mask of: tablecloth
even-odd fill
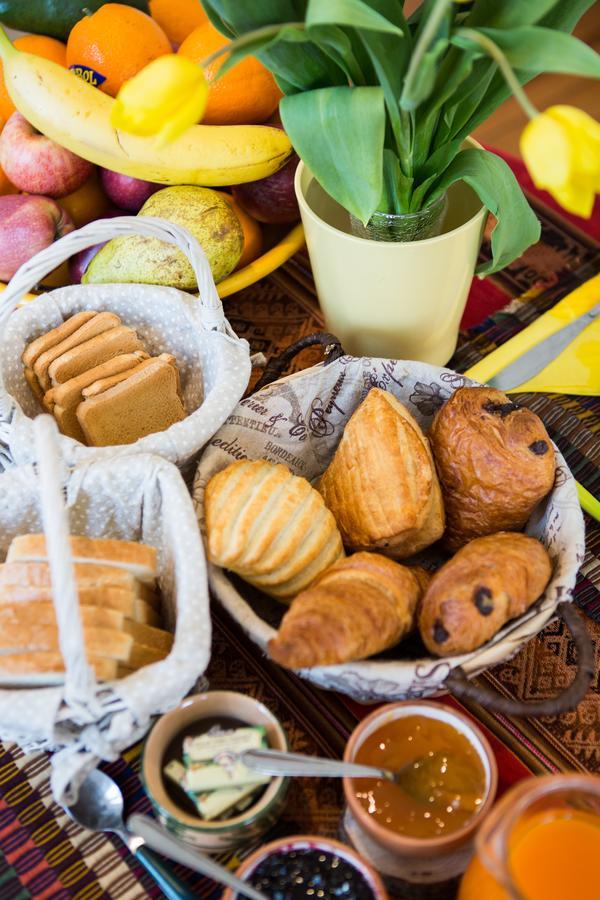
[[[42,754],[26,757],[15,747],[0,745],[0,900],[100,900],[141,900],[161,893],[116,838],[84,832],[53,804],[48,783],[48,762]],[[497,276],[473,283],[453,367],[463,371],[529,323],[578,284],[600,271],[600,208],[589,223],[561,213],[548,197],[533,190],[520,162],[510,160],[542,223],[542,241]],[[258,697],[280,718],[289,736],[292,750],[340,757],[349,732],[369,708],[315,688],[264,659],[226,614],[215,605],[212,660],[207,674],[212,688],[234,689]],[[468,709],[486,727],[499,763],[501,791],[532,772],[577,770],[600,772],[600,683],[596,680],[584,701],[572,713],[538,720],[512,720],[473,706]],[[250,341],[253,350],[271,356],[304,335],[324,328],[305,251],[263,281],[226,300],[227,313],[237,333]],[[600,398],[552,395],[519,395],[519,401],[538,411],[576,476],[596,497],[600,492]],[[570,680],[576,663],[573,645],[561,622],[553,622],[514,658],[481,676],[484,682],[505,696],[528,700],[552,695]],[[293,783],[286,810],[275,833],[309,832],[336,835],[342,806],[341,786],[334,781],[300,779]],[[596,643],[600,648],[600,526],[586,516],[587,552],[575,596]],[[138,777],[139,745],[106,769],[116,778],[125,794],[127,811],[150,811]],[[201,898],[217,898],[221,893],[207,882],[179,869]],[[317,360],[318,351],[308,350],[294,361],[296,370]]]

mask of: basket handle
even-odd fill
[[[65,476],[64,461],[61,457],[58,430],[54,419],[48,415],[41,415],[34,420],[34,428],[37,464],[39,473],[41,514],[51,577],[53,600],[58,630],[59,644],[65,667],[65,700],[71,704],[87,704],[91,699],[96,682],[94,672],[87,662],[75,575],[70,545],[68,520],[63,495]]]
[[[345,355],[342,345],[338,338],[328,332],[319,332],[301,338],[292,344],[278,355],[270,359],[260,379],[255,386],[254,391],[260,390],[279,378],[294,357],[306,348],[316,345],[323,345],[325,349],[324,364],[326,365]]]
[[[571,684],[559,696],[536,701],[518,701],[502,697],[492,690],[470,682],[461,667],[454,668],[444,682],[445,687],[457,698],[476,702],[492,712],[509,716],[524,717],[554,716],[575,708],[585,696],[595,675],[594,646],[582,618],[575,610],[571,601],[563,601],[557,605],[557,612],[569,630],[576,646],[578,666],[576,674]]]
[[[184,252],[191,264],[196,277],[200,298],[200,317],[203,324],[211,330],[217,328],[225,321],[222,304],[218,294],[206,254],[194,236],[186,229],[167,220],[153,217],[123,216],[97,220],[64,236],[37,254],[21,266],[14,275],[3,294],[0,315],[0,329],[24,294],[28,293],[42,278],[75,253],[101,242],[123,236],[138,235],[155,238],[174,245]]]

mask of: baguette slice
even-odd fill
[[[125,589],[108,587],[100,590],[96,588],[78,588],[78,594],[81,608],[97,608],[103,611],[114,611],[127,618],[139,623],[160,628],[161,624],[161,619],[157,612],[147,603]],[[7,585],[0,588],[0,620],[5,606],[17,604],[41,604],[48,603],[53,604],[52,589],[40,587],[24,587],[17,585]]]
[[[102,334],[121,325],[121,320],[117,315],[107,312],[101,312],[86,321],[76,330],[62,341],[39,355],[33,366],[34,372],[43,390],[47,391],[51,386],[50,369],[53,363],[64,354]]]
[[[130,444],[147,435],[165,430],[185,418],[186,413],[178,393],[178,373],[174,367],[157,358],[142,370],[132,375],[124,381],[81,403],[77,410],[77,416],[89,446],[104,446]]]
[[[80,564],[99,564],[126,569],[141,581],[152,584],[157,577],[156,558],[156,548],[141,543],[109,539],[97,539],[80,536],[70,536],[70,542],[73,561]],[[20,535],[12,540],[6,559],[7,563],[23,560],[47,562],[46,543],[44,534]]]
[[[51,363],[48,369],[49,380],[45,386],[46,391],[52,385],[62,384],[88,370],[119,355],[136,351],[144,351],[144,347],[134,330],[126,326],[121,325],[110,329],[64,352]]]
[[[122,611],[91,606],[82,605],[80,610],[81,620],[84,628],[100,628],[113,629],[132,636],[134,640],[149,647],[168,652],[172,647],[173,635],[165,630],[129,620]],[[13,627],[19,627],[26,631],[42,626],[57,626],[54,606],[51,601],[34,601],[32,602],[6,602],[0,605],[0,631],[6,631]]]
[[[160,599],[152,583],[142,583],[130,571],[109,564],[83,563],[75,563],[74,567],[77,584],[79,589],[104,591],[108,588],[113,588],[128,592],[150,605],[155,609],[160,609]],[[4,587],[18,586],[24,589],[51,589],[52,584],[50,568],[48,562],[16,561],[0,564],[0,598]]]
[[[22,355],[22,360],[25,367],[32,369],[35,362],[41,354],[56,345],[60,343],[72,334],[86,322],[98,314],[97,311],[82,311],[70,317],[58,326],[29,343]]]
[[[0,655],[0,687],[41,687],[61,684],[64,680],[64,663],[60,652],[44,651],[26,651]],[[111,681],[125,676],[134,671],[131,667],[125,665],[115,660],[92,656],[87,660],[94,669],[97,679],[101,681]]]
[[[85,645],[88,655],[115,660],[135,669],[163,659],[168,655],[168,651],[157,647],[148,646],[137,643],[131,635],[109,627],[84,626],[83,631]],[[60,652],[58,630],[55,625],[41,625],[23,626],[19,624],[5,624],[0,631],[0,661],[2,655],[30,651]]]

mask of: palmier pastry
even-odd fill
[[[490,640],[506,622],[521,615],[541,596],[551,576],[552,566],[547,552],[539,541],[519,533],[501,532],[472,540],[435,573],[423,598],[419,618],[419,628],[424,644],[431,653],[438,657],[470,652]]]
[[[235,462],[211,478],[207,486],[205,497],[208,555],[212,562],[236,573],[271,596],[281,599],[291,598],[304,589],[322,572],[343,555],[342,541],[332,513],[325,507],[322,497],[305,478],[294,476],[285,465],[260,460]]]
[[[394,646],[412,630],[419,599],[428,576],[423,570],[410,569],[379,554],[360,552],[339,561],[318,577],[312,585],[296,597],[282,620],[278,633],[269,643],[268,651],[272,659],[289,668],[301,668],[341,663],[366,658]]]
[[[337,521],[345,545],[354,550],[373,550],[394,558],[406,558],[425,548],[441,537],[444,529],[444,514],[440,488],[429,445],[418,424],[405,407],[391,394],[374,387],[348,421],[342,439],[330,464],[321,478],[318,487]]]
[[[517,406],[502,392],[487,387],[466,387],[457,390],[436,415],[429,435],[442,488],[446,517],[446,532],[444,540],[449,549],[457,549],[472,538],[505,530],[517,531],[523,528],[536,505],[552,489],[555,472],[555,455],[550,439],[540,418],[529,409]]]

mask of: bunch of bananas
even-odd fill
[[[291,144],[281,129],[260,125],[194,125],[166,147],[157,149],[153,138],[138,137],[114,130],[109,121],[114,100],[54,62],[16,50],[0,26],[0,51],[7,88],[15,106],[37,130],[81,157],[110,170],[149,181],[167,184],[196,184],[215,187],[252,181],[269,176],[279,169],[291,152]]]

